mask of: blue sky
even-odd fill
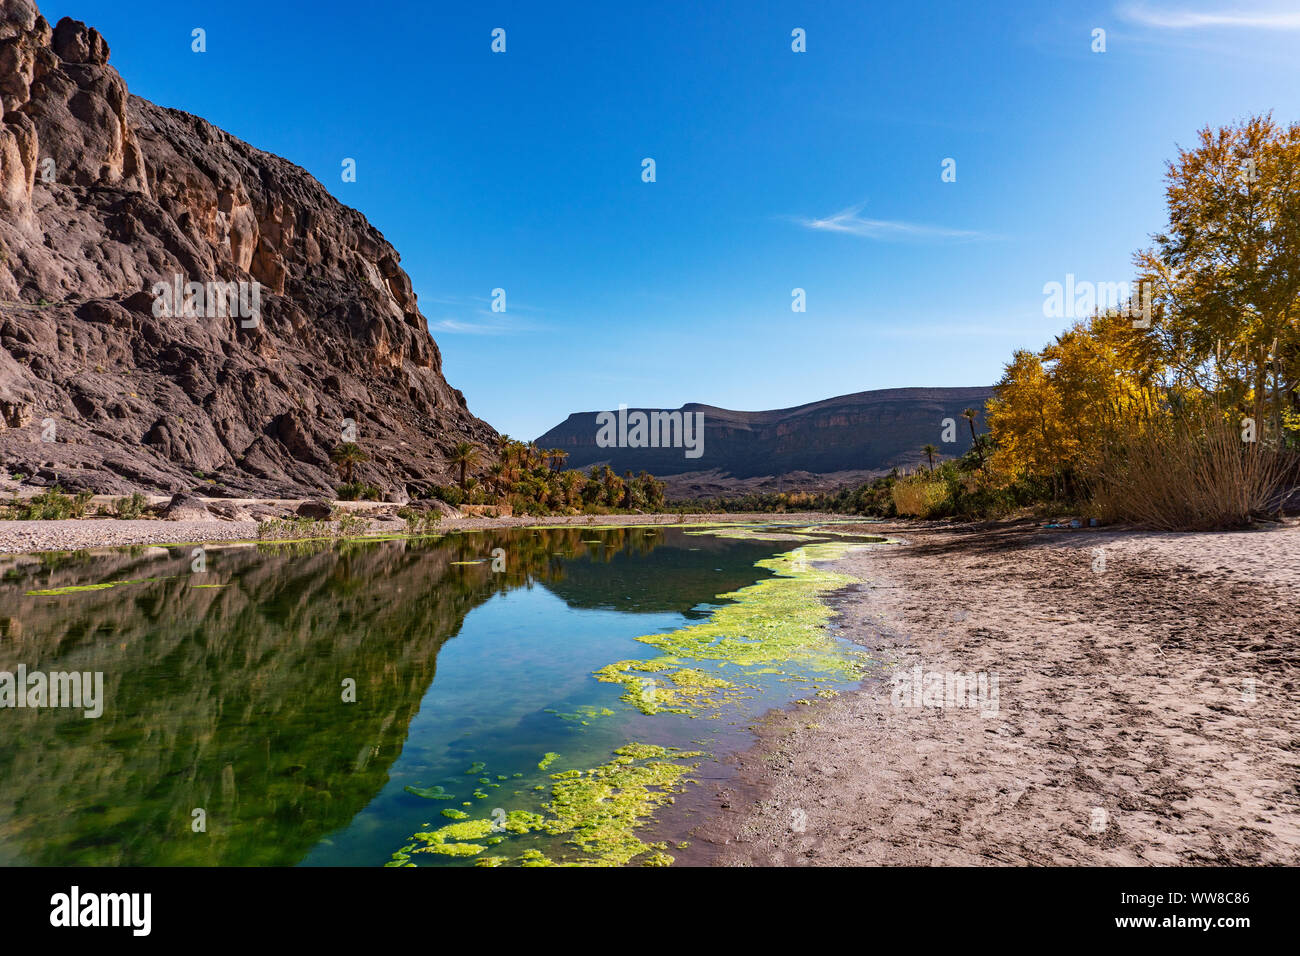
[[[786,407],[872,387],[991,384],[1015,347],[1041,347],[1063,323],[1043,316],[1043,285],[1071,274],[1097,283],[1129,280],[1131,255],[1164,225],[1163,164],[1201,128],[1268,110],[1288,124],[1300,118],[1300,5],[1271,0],[1152,0],[1148,2],[803,2],[516,3],[350,2],[63,0],[40,4],[50,22],[68,14],[100,29],[133,93],[191,112],[306,168],[343,202],[362,211],[399,251],[444,357],[444,371],[479,416],[516,437],[533,438],[574,411],[701,402],[739,409]],[[791,312],[791,289],[806,289],[807,312]],[[506,29],[506,53],[491,53],[491,30]],[[207,30],[207,53],[190,51],[195,27]],[[490,311],[492,289],[506,289],[506,313]],[[357,182],[341,181],[343,158],[356,159]],[[657,182],[641,182],[644,157],[655,158]],[[807,53],[790,50],[794,28],[806,30]],[[956,159],[957,182],[941,181],[943,159]],[[1106,30],[1106,53],[1091,52],[1096,28]]]

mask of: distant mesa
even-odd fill
[[[993,387],[901,388],[858,392],[792,408],[749,412],[691,403],[674,411],[703,414],[704,438],[700,457],[688,457],[682,447],[604,447],[596,441],[607,419],[598,420],[599,412],[577,412],[536,439],[537,446],[567,451],[566,468],[584,468],[605,463],[617,472],[645,470],[669,480],[670,492],[687,492],[694,483],[700,496],[757,487],[777,489],[783,476],[800,487],[837,487],[864,476],[919,464],[924,458],[920,450],[926,443],[938,446],[944,458],[962,454],[970,448],[972,433],[960,413],[971,406],[979,411],[975,430],[982,430],[984,404],[993,394]],[[943,419],[955,419],[955,443],[942,443]]]

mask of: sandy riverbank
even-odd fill
[[[127,520],[95,518],[37,521],[0,520],[0,553],[22,553],[150,544],[252,540],[258,537],[258,523],[254,521],[226,521],[215,518],[208,520],[171,520],[153,519]],[[438,528],[439,533],[518,527],[557,526],[727,523],[761,521],[787,521],[803,523],[819,520],[844,520],[844,516],[799,513],[788,515],[756,514],[647,514],[635,515],[479,518],[445,518]],[[405,531],[405,522],[391,513],[371,518],[367,533],[379,534]],[[284,501],[284,514],[291,514],[298,501]]]
[[[839,632],[872,650],[882,662],[882,679],[834,700],[771,715],[761,729],[761,744],[740,758],[737,777],[714,792],[712,819],[696,831],[702,861],[735,865],[1133,864],[1299,864],[1300,839],[1300,524],[1276,530],[1212,534],[1156,534],[1091,530],[1060,533],[1022,527],[982,533],[885,527],[909,543],[854,553],[836,565],[862,582],[837,598]],[[1000,679],[997,715],[956,707],[906,707],[891,701],[890,674],[910,675],[918,665],[926,672],[985,672]]]

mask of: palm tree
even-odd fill
[[[929,462],[929,469],[932,473],[934,469],[934,457],[940,450],[932,444],[927,443],[921,450],[923,454],[927,455]]]
[[[511,484],[517,479],[519,469],[523,459],[523,443],[512,439],[505,448],[504,458],[506,465],[507,479]]]
[[[565,500],[566,504],[570,505],[574,504],[575,494],[579,482],[586,481],[578,471],[569,471],[563,473],[561,477],[561,482],[564,492]]]
[[[460,478],[459,483],[463,490],[465,486],[467,469],[477,463],[480,449],[468,442],[460,442],[454,448],[450,456],[450,461],[460,467]]]
[[[613,470],[607,465],[601,466],[600,480],[604,490],[606,503],[612,507],[617,506],[621,496],[621,480]]]
[[[497,461],[488,468],[488,473],[495,493],[500,495],[503,487],[507,469],[505,464],[501,461]]]
[[[567,452],[558,448],[549,449],[548,455],[551,460],[551,467],[553,471],[558,471],[562,468],[563,463],[569,456]]]
[[[961,416],[967,420],[970,430],[972,438],[972,447],[976,452],[979,458],[981,469],[984,464],[984,458],[982,450],[980,449],[975,430],[975,421],[979,413],[977,409],[973,408],[967,408],[962,411]]]
[[[369,460],[369,456],[356,443],[350,442],[344,442],[336,445],[331,451],[329,456],[331,461],[338,469],[345,483],[351,484],[353,480],[354,466]]]

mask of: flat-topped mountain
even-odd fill
[[[441,375],[441,357],[395,250],[360,213],[339,203],[306,170],[245,143],[199,118],[133,97],[109,62],[109,46],[97,31],[66,17],[52,29],[29,0],[0,0],[0,464],[2,468],[70,486],[118,493],[135,487],[280,496],[325,492],[339,483],[328,457],[351,419],[370,462],[356,466],[356,477],[399,496],[453,481],[448,453],[464,440],[488,449],[497,437]]]
[[[945,458],[966,452],[972,443],[969,427],[960,415],[966,407],[978,409],[977,429],[982,426],[984,404],[993,394],[992,387],[902,388],[859,392],[791,408],[767,411],[738,411],[691,403],[676,411],[679,419],[656,418],[651,409],[625,411],[621,440],[618,409],[601,419],[602,412],[577,412],[535,440],[541,448],[558,448],[568,453],[565,467],[578,468],[607,463],[617,472],[645,470],[660,476],[701,473],[740,479],[808,473],[823,475],[845,472],[882,472],[896,466],[913,466],[925,459],[920,450],[926,444],[935,444]],[[646,414],[646,439],[678,436],[677,419],[688,425],[687,415],[703,423],[703,441],[696,450],[686,441],[672,447],[647,447],[636,430],[636,411]],[[943,442],[944,420],[955,419],[955,443]],[[696,436],[686,429],[688,440]]]

